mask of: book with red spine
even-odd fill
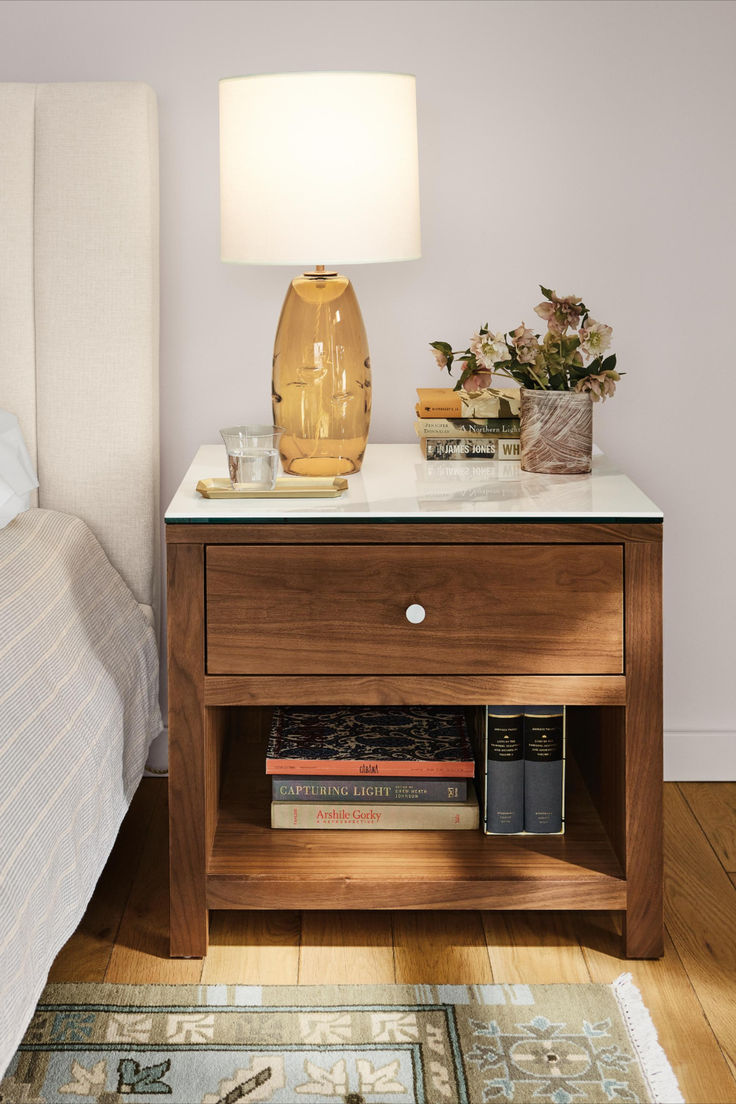
[[[462,708],[413,706],[402,708],[347,707],[278,707],[274,709],[266,759],[266,774],[289,775],[469,778],[474,775],[474,759],[468,733],[465,712]]]

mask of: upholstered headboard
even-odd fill
[[[158,156],[156,99],[150,86],[136,83],[4,84],[0,86],[0,407],[16,413],[39,475],[38,505],[79,516],[87,522],[141,605],[157,607],[158,487]]]

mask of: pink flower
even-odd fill
[[[589,317],[579,331],[580,343],[580,351],[593,359],[601,355],[610,347],[612,332],[612,327],[596,321]]]
[[[466,378],[462,385],[464,391],[469,392],[475,392],[490,387],[492,382],[491,372],[486,370],[481,370]]]
[[[509,334],[510,342],[516,349],[519,363],[526,364],[535,364],[540,350],[540,347],[536,336],[531,329],[525,327],[523,321],[518,327]]]
[[[615,372],[605,372],[598,375],[592,375],[584,378],[578,381],[575,387],[575,392],[591,392],[594,403],[605,399],[614,395],[616,387],[616,380],[621,377]]]
[[[441,352],[437,350],[433,350],[434,355],[438,366],[441,370],[447,367],[447,357]]]
[[[581,298],[573,295],[560,298],[552,291],[551,300],[543,302],[533,309],[537,314],[547,322],[549,331],[562,335],[568,328],[576,329],[583,311]]]

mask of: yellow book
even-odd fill
[[[486,388],[476,392],[455,391],[450,388],[416,388],[419,400],[415,408],[420,418],[436,417],[449,418],[501,418],[520,417],[520,397],[519,388]]]

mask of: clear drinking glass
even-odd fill
[[[278,468],[279,443],[283,428],[275,425],[240,425],[219,430],[228,453],[228,465],[230,481],[234,490],[243,492],[254,491],[271,491],[275,486]]]

